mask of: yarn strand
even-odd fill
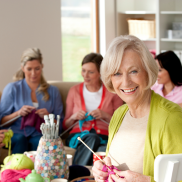
[[[10,157],[11,153],[11,139],[13,136],[13,132],[10,128],[8,131],[4,133],[5,136],[2,142],[3,143],[4,143],[6,148],[9,148],[8,154]]]

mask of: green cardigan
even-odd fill
[[[147,127],[147,130],[145,140],[143,167],[143,174],[151,177],[151,181],[154,181],[154,161],[157,156],[161,154],[173,154],[182,153],[182,108],[178,105],[164,98],[152,91],[150,110]],[[117,109],[114,114],[110,122],[109,129],[109,137],[106,152],[107,155],[114,136],[117,132],[127,111],[128,111],[128,106],[125,104]],[[137,153],[136,156],[137,158]]]

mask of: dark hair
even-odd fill
[[[162,68],[166,69],[168,72],[170,76],[171,80],[174,84],[178,86],[182,85],[182,66],[180,60],[176,54],[172,51],[169,51],[162,53],[156,56],[155,59],[157,59],[161,67]]]
[[[98,71],[100,74],[100,66],[103,59],[102,55],[101,55],[97,53],[89,53],[91,54],[87,54],[83,59],[82,64],[83,65],[87,63],[91,63],[90,62],[95,64]]]

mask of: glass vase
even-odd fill
[[[65,152],[63,143],[60,137],[59,137],[56,139],[44,139],[42,136],[40,140],[38,145],[37,154],[35,160],[35,170],[44,178],[50,178],[51,180],[57,178],[63,178],[68,179],[69,177],[69,167],[66,155],[66,152]]]

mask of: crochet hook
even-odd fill
[[[76,138],[83,143],[93,154],[97,156],[100,161],[101,161],[106,165],[107,169],[111,171],[111,169],[105,164],[104,160],[103,160],[89,147],[87,146],[89,145],[87,145],[82,141],[80,137]],[[115,173],[116,176],[120,178],[125,178],[122,176],[120,177],[119,175]]]

